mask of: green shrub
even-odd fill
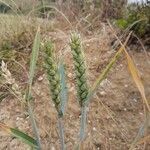
[[[118,26],[122,29],[124,29],[129,28],[129,29],[134,31],[134,33],[141,37],[142,37],[148,34],[149,36],[150,32],[150,5],[146,4],[133,4],[129,6],[127,11],[127,15],[126,16],[128,17],[124,17],[120,19],[116,22]]]

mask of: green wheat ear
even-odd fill
[[[57,111],[60,117],[62,116],[61,106],[60,95],[61,90],[60,81],[60,77],[58,72],[58,68],[55,60],[54,53],[54,46],[52,42],[51,41],[47,41],[49,42],[46,42],[44,46],[45,52],[45,68],[47,72],[47,77],[49,81],[50,88],[52,100],[54,103]]]
[[[88,88],[86,76],[86,68],[84,56],[83,50],[81,44],[80,36],[78,34],[74,33],[71,36],[71,40],[70,44],[73,57],[74,63],[74,67],[76,76],[76,80],[77,92],[79,100],[79,103],[81,107],[83,106],[87,99],[88,92]]]

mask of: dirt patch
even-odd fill
[[[90,104],[88,112],[87,131],[86,139],[84,143],[84,149],[89,150],[127,150],[134,139],[144,119],[143,107],[141,97],[128,71],[124,56],[121,58],[113,68],[106,79],[102,83]],[[57,126],[57,119],[56,112],[50,98],[48,84],[45,73],[41,72],[37,78],[33,87],[34,99],[35,97],[34,106],[34,111],[36,115],[36,119],[38,123],[43,150],[47,150],[49,149],[56,150],[60,149],[59,144],[59,138]],[[72,73],[73,67],[69,49],[66,47],[68,39],[68,33],[63,34],[56,39],[58,33],[48,33],[53,36],[57,45],[56,47],[62,51],[57,54],[65,53],[65,59],[68,75],[67,77],[68,81],[69,96],[67,110],[64,121],[65,125],[65,140],[67,149],[73,149],[77,141],[80,122],[79,123],[80,115],[80,111],[78,103],[76,99],[76,95],[74,83],[74,74]],[[114,55],[115,51],[111,49],[111,42],[113,37],[109,32],[101,31],[101,33],[94,37],[90,35],[86,36],[83,36],[83,41],[88,69],[88,78],[91,86],[99,74],[109,61],[112,56]],[[31,125],[28,117],[22,111],[20,103],[15,99],[8,98],[0,103],[0,121],[9,124],[22,130],[32,135]],[[144,52],[139,53],[132,51],[131,53],[140,72],[146,91],[147,98],[150,99],[150,67],[148,63]],[[13,149],[18,150],[24,150],[31,149],[14,138],[1,134],[0,135],[0,150],[9,150]],[[138,150],[142,150],[143,146],[141,145],[136,148]],[[150,142],[147,146],[147,150],[150,148]]]

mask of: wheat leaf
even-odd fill
[[[9,134],[10,134],[15,137],[19,139],[30,146],[36,148],[38,147],[36,140],[30,136],[23,132],[15,128],[10,127],[2,123],[0,123],[0,127],[1,129]]]
[[[32,86],[34,74],[35,74],[36,64],[38,57],[40,45],[40,28],[38,28],[34,41],[33,45],[32,52],[30,60],[29,78],[29,83],[26,96],[26,100],[28,104],[28,111],[30,118],[33,130],[36,137],[37,142],[38,146],[38,148],[36,149],[40,150],[41,148],[40,138],[39,135],[38,130],[34,116],[32,108],[30,103],[31,93]]]
[[[33,80],[34,75],[36,67],[36,64],[38,57],[40,45],[40,28],[38,28],[34,41],[33,45],[32,52],[30,60],[30,64],[29,75],[29,84],[28,95],[28,99],[27,99],[28,101],[31,93],[31,91]]]

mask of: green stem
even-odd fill
[[[63,119],[62,117],[59,117],[58,121],[58,125],[60,138],[61,150],[65,150],[65,146],[64,133]]]
[[[37,126],[35,120],[32,108],[29,100],[28,103],[28,111],[31,122],[34,134],[35,134],[38,146],[37,150],[41,150],[41,147],[40,138]]]
[[[81,122],[80,127],[80,143],[82,143],[84,141],[85,137],[86,124],[87,112],[87,108],[88,107],[85,106],[81,107],[81,120],[80,124]]]

